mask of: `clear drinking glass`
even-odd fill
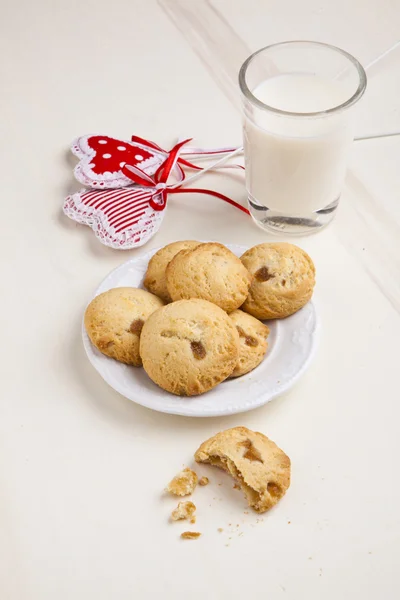
[[[244,149],[249,210],[256,223],[264,229],[287,233],[300,234],[310,233],[328,224],[334,216],[337,208],[345,175],[349,151],[354,137],[354,107],[365,91],[367,81],[364,69],[356,59],[341,49],[322,43],[306,41],[291,41],[268,46],[252,54],[240,68],[239,83],[242,94],[244,117]]]

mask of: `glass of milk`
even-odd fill
[[[293,41],[268,46],[256,52],[247,59],[241,68],[239,78],[244,110],[244,151],[249,209],[255,222],[264,229],[287,233],[302,234],[314,232],[331,221],[337,209],[345,175],[348,158],[354,135],[354,108],[366,89],[366,74],[360,63],[344,50],[323,43],[304,41]]]

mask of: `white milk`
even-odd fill
[[[325,207],[339,196],[345,174],[348,151],[353,139],[353,132],[347,111],[328,117],[287,117],[265,110],[256,109],[252,114],[247,113],[244,120],[244,137],[247,189],[256,201],[272,210],[292,216],[301,216]],[[313,75],[290,74],[276,76],[264,81],[252,91],[253,95],[267,105],[282,110],[299,113],[317,112],[338,106],[349,98],[348,91],[341,82],[328,80]]]

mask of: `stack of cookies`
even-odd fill
[[[89,305],[85,314],[85,326],[92,343],[104,354],[127,364],[143,367],[151,379],[162,388],[177,395],[190,396],[204,393],[228,378],[242,376],[261,364],[267,349],[268,327],[260,321],[287,317],[303,307],[311,298],[315,281],[315,270],[312,260],[302,249],[287,243],[264,243],[247,250],[240,259],[222,244],[182,241],[170,244],[159,250],[150,260],[144,281],[147,291],[135,288],[115,288],[97,296]]]

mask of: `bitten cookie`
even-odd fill
[[[199,245],[200,242],[189,240],[185,241],[178,241],[167,245],[154,254],[154,256],[150,259],[144,281],[144,286],[151,292],[161,298],[166,302],[171,302],[171,298],[167,290],[165,270],[168,264],[179,251],[186,249],[192,249]]]
[[[240,310],[235,310],[229,315],[236,327],[239,334],[239,339],[240,343],[238,364],[230,377],[237,377],[245,374],[251,371],[261,363],[268,347],[267,338],[269,334],[269,328],[257,319],[250,315]]]
[[[237,427],[220,432],[202,444],[195,454],[195,460],[199,463],[207,463],[219,467],[233,476],[243,491],[250,506],[259,513],[265,512],[275,505],[285,494],[290,484],[290,459],[277,445],[264,435],[258,432],[254,432],[244,427]]]
[[[253,279],[248,296],[241,308],[258,319],[271,319],[287,317],[302,308],[311,298],[315,282],[315,268],[312,260],[304,250],[292,244],[291,243],[264,243],[251,248],[242,255],[241,259],[244,265],[252,275]]]
[[[177,395],[190,396],[203,393],[211,389],[229,376],[237,365],[239,353],[239,335],[231,319],[223,310],[207,301],[198,299],[175,301],[152,314],[143,327],[140,343],[140,352],[144,368],[151,379],[162,388]]]
[[[214,303],[227,312],[231,312],[240,306],[247,297],[251,281],[250,274],[239,259],[231,251],[221,244],[217,243],[204,243],[191,250],[184,250],[178,253],[168,265],[166,271],[167,287],[170,295],[173,300],[200,298]]]
[[[87,333],[92,343],[104,354],[121,362],[141,367],[142,363],[139,352],[139,340],[143,324],[151,313],[165,304],[161,299],[144,290],[130,287],[110,289],[94,298],[87,307],[84,318],[84,322]]]

